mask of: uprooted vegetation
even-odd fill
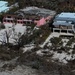
[[[10,48],[6,48],[5,50],[5,48],[1,50],[1,53],[5,54],[4,53],[6,54],[5,56],[6,57],[3,56],[2,55],[2,60],[4,58],[4,60],[10,60],[16,57],[18,57],[17,61],[16,59],[16,64],[18,61],[18,65],[24,65],[29,66],[34,69],[37,69],[38,71],[42,71],[43,73],[47,75],[50,74],[55,74],[62,75],[60,74],[65,75],[70,75],[70,74],[74,75],[74,72],[71,72],[75,69],[75,65],[74,60],[72,61],[68,61],[69,63],[65,65],[66,64],[60,63],[57,61],[53,61],[52,56],[54,55],[49,52],[52,51],[48,49],[48,51],[42,50],[44,51],[42,51],[43,55],[38,55],[37,52],[40,51],[41,51],[41,49],[38,45],[38,48],[36,45],[35,47],[28,51],[27,50],[24,54],[23,51],[21,49],[17,50],[19,49],[14,49],[18,47],[15,47],[13,50],[13,46],[10,50]],[[2,66],[2,70],[6,69],[11,71],[16,67],[15,64],[6,64]],[[8,59],[6,56],[8,56],[6,55],[8,54],[10,58]],[[58,50],[59,49],[55,50],[58,51]],[[62,50],[63,52],[63,49]]]
[[[30,66],[35,69],[40,70],[41,70],[45,73],[47,74],[45,75],[50,74],[54,74],[52,73],[60,75],[62,74],[63,75],[70,75],[70,74],[74,75],[72,72],[73,69],[74,71],[75,67],[74,62],[70,61],[72,62],[68,62],[70,63],[68,64],[65,65],[65,64],[52,61],[52,55],[51,54],[47,55],[49,52],[47,53],[48,52],[43,50],[42,53],[43,51],[43,57],[41,54],[40,57],[37,53],[38,50],[41,51],[40,48],[35,48],[30,51],[28,51],[22,54],[18,59],[19,64],[22,65],[20,64],[24,65],[22,64],[29,66]]]
[[[6,46],[0,46],[0,60],[5,60],[3,61],[8,60],[10,60],[14,58],[19,56],[22,52],[21,48],[19,51],[16,47],[15,49],[15,47],[9,48]]]
[[[40,44],[44,42],[51,32],[52,31],[48,28],[50,27],[45,26],[40,28],[35,28],[31,29],[31,28],[27,31],[20,37],[19,38],[20,33],[18,36],[18,40],[16,39],[15,39],[17,44],[16,45],[10,44],[10,43],[9,41],[7,45],[7,43],[2,45],[1,47],[0,45],[0,59],[5,61],[9,60],[9,61],[13,59],[14,58],[18,57],[18,59],[16,61],[17,64],[20,65],[25,65],[31,67],[31,68],[39,70],[44,72],[45,73],[49,73],[46,75],[56,73],[59,75],[69,75],[72,71],[73,70],[75,69],[75,64],[74,66],[75,62],[74,64],[75,59],[71,60],[67,57],[71,55],[69,54],[73,54],[74,56],[75,52],[73,48],[72,52],[68,52],[70,51],[70,48],[62,46],[63,42],[62,44],[62,38],[59,38],[55,37],[51,39],[51,42],[53,46],[45,47],[43,49],[40,47],[39,46]],[[8,63],[2,66],[3,71],[4,69],[4,68],[9,70],[13,70],[16,67],[14,63],[13,65],[9,63],[8,65]],[[56,54],[61,57],[62,57],[64,53],[65,55],[66,56],[61,59],[59,58],[53,59],[52,57],[56,58],[55,57],[57,56],[53,56]],[[65,60],[67,62],[69,62],[65,64],[64,65],[62,61]],[[30,46],[33,46],[30,44],[33,44],[34,47],[33,48],[29,48],[28,46],[32,47]],[[24,53],[23,49],[24,47],[25,51]],[[28,50],[25,49],[28,48]],[[73,56],[72,56],[73,58],[75,57]],[[52,51],[53,53],[50,52]],[[45,51],[46,50],[48,51]]]

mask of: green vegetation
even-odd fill
[[[10,60],[14,58],[20,54],[21,53],[23,52],[20,52],[19,54],[19,50],[16,49],[18,48],[12,49],[14,48],[9,48],[6,46],[0,45],[0,60]]]
[[[8,14],[14,14],[14,12],[15,12],[20,9],[17,7],[15,7],[6,12]]]
[[[50,40],[54,47],[55,46],[61,44],[61,38],[55,37],[53,38],[50,39]]]
[[[69,41],[67,43],[68,47],[69,46],[73,45],[71,44],[75,42],[75,38],[73,38],[69,39]]]
[[[42,34],[40,35],[43,35],[39,38],[40,40],[38,41],[42,42],[46,40],[50,34],[51,32],[50,28],[46,25],[47,26],[42,26],[40,27]]]
[[[58,13],[64,11],[68,12],[66,11],[70,12],[74,12],[75,10],[75,0],[4,0],[9,2],[9,5],[13,4],[17,2],[18,2],[19,6],[19,8],[23,8],[27,6],[35,6],[42,7],[54,10],[56,10]]]
[[[34,6],[43,7],[49,9],[56,10],[58,13],[63,11],[67,11],[70,12],[68,11],[73,12],[75,11],[75,0],[43,0],[45,1],[41,0],[40,1],[38,0],[27,0],[29,1],[23,0],[18,0],[19,6],[21,8],[28,6]]]
[[[18,0],[5,0],[3,1],[8,1],[9,4],[7,5],[10,5],[16,2]]]

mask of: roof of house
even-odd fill
[[[57,12],[47,9],[35,7],[34,6],[32,7],[27,7],[16,12],[17,13],[22,12],[20,13],[28,14],[41,16],[46,17],[52,15],[50,16],[54,16],[56,13]]]
[[[54,22],[53,25],[61,25],[66,26],[64,25],[69,26],[73,25],[75,24],[64,22]]]
[[[66,24],[67,26],[68,22],[71,22],[75,24],[75,13],[66,12],[62,12],[64,13],[59,14],[55,17],[54,22],[56,21],[66,21],[65,25]],[[56,26],[58,23],[60,22],[57,22]],[[62,23],[63,22],[60,23],[61,25]]]
[[[63,20],[70,21],[68,20],[73,21],[75,22],[75,13],[66,12],[62,12],[64,13],[58,14],[55,18],[55,20]]]
[[[55,17],[53,25],[74,25],[75,23],[75,13],[65,12],[63,12],[59,14]]]
[[[75,13],[69,13],[71,12],[66,13],[68,12],[64,12],[60,14],[57,16],[60,17],[66,18],[64,17],[71,18],[75,18]]]
[[[70,18],[64,17],[66,18],[60,17],[58,17],[53,20],[55,21],[71,21],[75,22],[75,18]]]
[[[4,12],[10,9],[9,8],[7,5],[9,3],[6,1],[0,1],[0,12]]]

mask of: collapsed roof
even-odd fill
[[[35,15],[43,17],[52,16],[53,16],[57,13],[56,12],[51,10],[42,8],[34,7],[27,7],[25,8],[20,10],[14,13],[18,13],[20,15],[24,16],[28,14],[31,15]]]

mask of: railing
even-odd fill
[[[63,29],[57,28],[53,28],[53,32],[56,32],[57,29],[60,33],[63,31],[67,32],[68,34],[71,30],[73,32],[75,30],[71,29]]]

